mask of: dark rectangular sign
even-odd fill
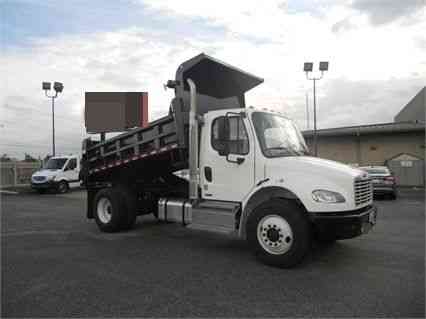
[[[88,133],[121,132],[136,127],[146,127],[148,124],[148,93],[144,92],[85,92],[85,125]]]

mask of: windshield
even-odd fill
[[[43,168],[46,169],[54,170],[58,169],[62,169],[62,168],[67,160],[67,158],[56,158],[52,159],[49,159],[47,163],[45,164]]]
[[[259,112],[255,112],[252,116],[255,129],[263,154],[267,157],[296,156],[304,155],[308,154],[308,150],[302,135],[298,129],[291,120],[277,114]]]

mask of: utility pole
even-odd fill
[[[42,84],[42,88],[45,92],[45,96],[51,99],[52,111],[52,156],[55,156],[55,125],[54,106],[55,98],[59,97],[58,96],[58,93],[61,93],[63,90],[63,84],[59,82],[54,82],[54,88],[55,94],[50,96],[47,92],[51,90],[51,83],[49,82],[43,82]]]
[[[306,78],[313,81],[313,87],[314,109],[314,135],[313,139],[314,147],[314,154],[317,158],[318,154],[317,135],[317,124],[316,103],[316,81],[322,79],[325,71],[328,71],[328,68],[329,62],[323,61],[325,62],[320,62],[319,67],[320,72],[321,70],[321,76],[319,77],[314,77],[310,78],[309,76],[309,72],[312,72],[313,68],[313,63],[311,62],[305,62],[304,65],[304,71],[306,74]]]
[[[309,111],[309,105],[308,94],[307,91],[305,95],[306,99],[306,127],[309,131],[310,126]]]

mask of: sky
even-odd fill
[[[168,1],[164,0],[67,0],[0,0],[0,68],[1,80],[0,103],[0,153],[20,158],[26,153],[42,157],[51,152],[51,103],[41,89],[42,81],[61,81],[65,89],[55,101],[56,154],[80,153],[82,139],[86,136],[83,113],[85,91],[149,91],[149,119],[153,120],[167,113],[173,92],[163,90],[163,84],[174,77],[177,66],[182,62],[202,52],[206,53],[265,79],[264,83],[247,93],[246,100],[248,105],[277,110],[294,119],[302,130],[307,128],[306,113],[307,99],[311,121],[313,104],[312,81],[307,80],[303,68],[303,62],[314,62],[314,69],[318,70],[318,61],[329,61],[329,70],[317,84],[318,128],[322,128],[390,122],[397,113],[426,83],[426,0],[232,0],[201,1],[197,0]]]

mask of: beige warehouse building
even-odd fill
[[[375,165],[387,165],[395,174],[400,185],[415,186],[424,186],[425,180],[425,134],[426,86],[394,117],[394,122],[378,124],[335,128],[318,130],[318,157],[330,159],[349,164],[355,164],[360,166]],[[313,149],[313,130],[302,132],[309,147]]]

